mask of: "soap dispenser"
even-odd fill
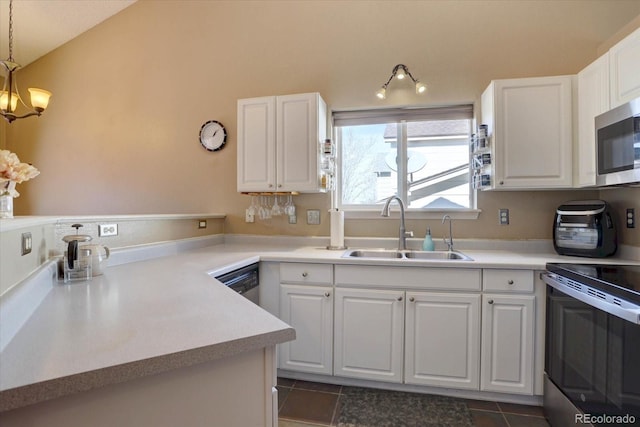
[[[427,228],[426,234],[423,243],[422,247],[424,251],[434,251],[434,243],[432,239],[430,228]]]

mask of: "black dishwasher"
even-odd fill
[[[259,272],[258,263],[252,264],[215,277],[218,280],[228,287],[256,304],[259,304]]]

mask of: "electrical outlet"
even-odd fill
[[[297,224],[297,216],[295,215],[290,215],[289,214],[288,219],[289,224]]]
[[[635,209],[633,208],[627,208],[626,211],[626,227],[629,228],[635,228]]]
[[[198,223],[198,228],[201,229],[207,228],[207,221],[205,220],[199,220]]]
[[[255,216],[251,210],[250,209],[246,209],[245,212],[245,222],[248,223],[254,223],[255,221]]]
[[[23,256],[28,254],[31,253],[32,249],[32,236],[31,232],[24,232],[26,233],[22,233],[21,240],[21,255]]]
[[[509,209],[504,208],[500,208],[499,211],[499,224],[502,225],[509,225]]]
[[[102,237],[117,236],[118,234],[118,225],[116,224],[99,224],[98,229],[99,227],[99,236]]]
[[[307,224],[310,225],[319,225],[320,223],[320,210],[307,210]]]

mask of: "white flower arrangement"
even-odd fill
[[[19,194],[15,189],[15,185],[31,179],[40,174],[39,170],[30,164],[21,162],[15,153],[13,153],[8,150],[0,150],[0,195],[4,195],[7,194],[14,198],[19,196]]]

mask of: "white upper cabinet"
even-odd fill
[[[547,77],[499,80],[492,81],[482,96],[482,123],[487,124],[492,156],[492,175],[490,188],[503,190],[571,188],[573,184],[572,162],[573,140],[572,92],[574,75]]]
[[[327,118],[327,106],[318,93],[301,94],[244,99],[238,101],[237,189],[241,192],[270,192],[279,191],[315,192],[324,191],[320,184],[320,144],[326,138]]]
[[[610,108],[614,108],[640,96],[640,27],[609,50],[610,68],[610,87],[611,91],[610,96]]]
[[[609,74],[609,54],[606,53],[581,71],[578,75],[578,142],[577,146],[578,152],[576,168],[577,172],[575,183],[577,187],[595,186],[596,182],[596,163],[595,154],[596,150],[595,117],[609,110],[610,83]]]

